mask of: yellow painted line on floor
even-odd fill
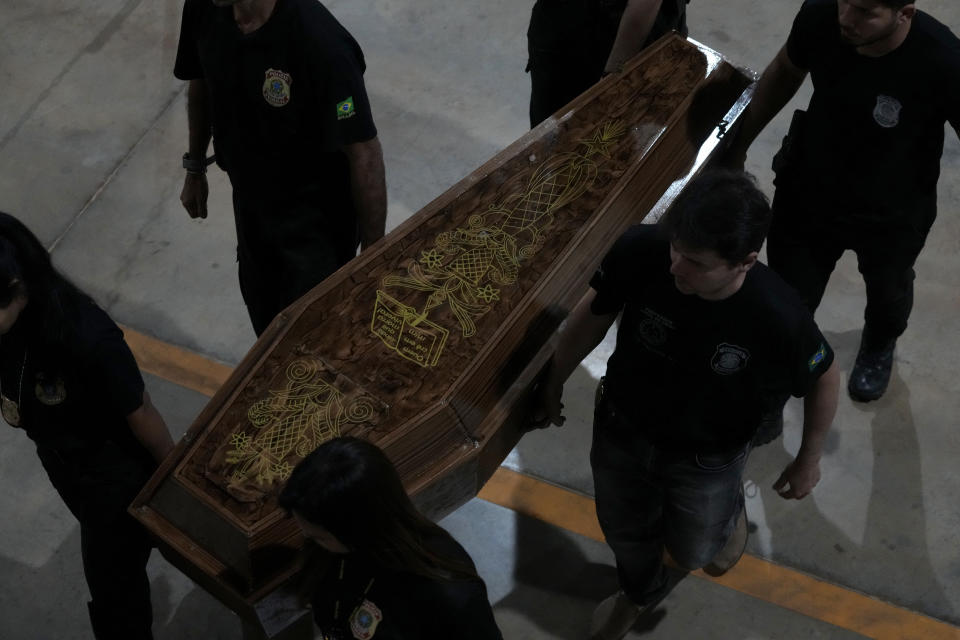
[[[938,620],[820,580],[806,574],[745,554],[736,567],[722,578],[713,578],[699,571],[693,575],[786,609],[879,640],[960,640],[960,629]],[[499,468],[477,496],[490,502],[597,541],[604,539],[596,518],[594,502],[590,497],[505,468]],[[143,371],[211,397],[228,377],[233,368],[124,327],[125,337]]]
[[[506,468],[501,466],[480,491],[478,497],[482,499],[597,541],[603,542],[604,538],[597,520],[594,500],[589,497]]]
[[[232,367],[212,360],[188,350],[174,346],[136,331],[128,327],[122,327],[126,341],[134,355],[142,371],[169,381],[208,396],[212,396],[226,380],[232,371]]]
[[[815,578],[804,573],[746,554],[736,566],[722,578],[713,578],[698,570],[693,575],[803,615],[879,640],[960,640],[960,629],[946,623]],[[600,542],[605,541],[596,517],[593,498],[511,470],[501,467],[479,493],[479,498]]]

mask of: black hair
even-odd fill
[[[741,262],[752,252],[760,250],[771,223],[771,210],[767,198],[758,188],[753,176],[744,172],[712,171],[692,180],[681,192],[660,222],[661,231],[672,241],[686,249],[698,251],[711,250],[731,265]]]
[[[53,356],[65,347],[77,305],[83,301],[90,301],[89,297],[55,269],[48,252],[38,239],[22,222],[12,215],[0,211],[0,307],[7,307],[15,296],[26,295],[28,303],[21,316],[29,325],[27,335],[41,348],[42,355]]]
[[[896,11],[898,11],[907,5],[914,4],[916,0],[876,0],[878,4],[885,6]]]
[[[448,538],[450,543],[443,547],[456,546],[446,531],[420,514],[410,500],[392,463],[378,447],[364,440],[350,437],[339,437],[324,443],[297,465],[279,496],[279,506],[327,530],[351,551],[376,565],[385,569],[412,573],[436,580],[478,580],[475,569],[467,563],[435,553],[424,544],[425,539]]]

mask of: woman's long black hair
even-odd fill
[[[27,295],[28,303],[16,324],[22,325],[28,340],[42,351],[42,355],[51,357],[65,348],[78,304],[90,300],[88,296],[69,281],[53,267],[49,253],[32,232],[14,216],[0,211],[0,307],[7,307],[17,295]]]
[[[406,493],[395,467],[378,447],[366,441],[350,437],[341,437],[326,442],[305,458],[294,470],[279,497],[280,506],[327,530],[349,549],[379,567],[395,571],[409,572],[437,580],[478,580],[476,571],[469,563],[434,552],[425,543],[426,539],[449,538],[449,533],[419,513]]]

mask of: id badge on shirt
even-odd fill
[[[373,637],[379,624],[383,618],[381,611],[375,604],[365,599],[356,609],[350,619],[350,626],[353,637],[359,640],[368,640]]]

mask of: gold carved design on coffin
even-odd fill
[[[289,364],[285,372],[285,386],[268,391],[268,396],[253,403],[247,412],[247,422],[237,427],[212,457],[207,475],[235,498],[245,503],[260,500],[276,485],[287,480],[296,464],[323,443],[341,435],[343,427],[348,424],[375,425],[386,411],[386,406],[343,376],[338,375],[317,358],[300,358]]]
[[[591,139],[582,140],[584,151],[560,153],[543,162],[533,173],[525,191],[508,196],[501,205],[492,205],[486,213],[470,215],[466,226],[438,234],[432,249],[422,251],[418,261],[409,261],[406,276],[385,276],[379,289],[370,329],[389,348],[403,357],[424,367],[437,365],[451,330],[429,319],[431,312],[446,305],[459,323],[463,338],[472,337],[477,331],[476,320],[486,314],[501,297],[501,288],[516,284],[521,266],[539,252],[554,221],[554,212],[579,198],[591,187],[598,173],[597,164],[592,158],[597,155],[609,158],[609,148],[626,132],[622,121],[609,121],[598,128]],[[402,302],[400,293],[386,293],[390,289],[425,292],[429,295],[422,309]]]

